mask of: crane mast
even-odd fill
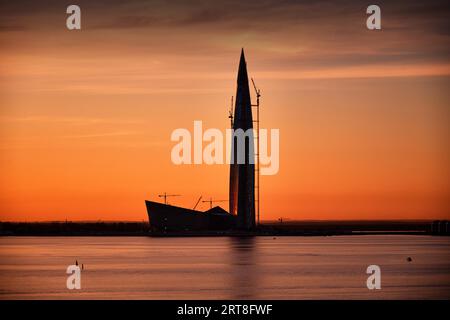
[[[257,205],[256,209],[257,217],[257,225],[260,226],[260,120],[259,116],[260,104],[261,91],[257,87],[252,77],[251,79],[256,95],[256,104],[252,105],[252,107],[256,107],[256,120],[253,121],[256,123],[256,155],[255,153],[256,159],[256,166],[255,170],[257,174],[256,175],[256,182],[255,186],[256,196],[256,201],[255,201]]]

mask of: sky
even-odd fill
[[[0,10],[0,221],[97,220],[147,220],[144,200],[162,201],[157,195],[166,192],[182,195],[169,199],[170,204],[193,207],[199,197],[218,199],[228,198],[228,165],[173,165],[170,156],[174,143],[169,138],[177,127],[192,130],[194,120],[203,120],[203,128],[217,128],[224,131],[229,127],[228,112],[231,96],[235,95],[237,70],[241,48],[245,50],[249,75],[254,78],[261,91],[261,128],[280,129],[280,168],[277,175],[261,176],[261,218],[292,220],[419,219],[450,219],[449,86],[450,82],[449,7],[446,1],[380,1],[382,30],[367,30],[366,1],[303,1],[283,0],[253,1],[76,1],[81,9],[81,30],[66,29],[67,1],[0,1]],[[207,210],[210,204],[200,203],[199,210]]]

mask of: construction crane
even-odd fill
[[[192,210],[195,210],[199,203],[202,198],[202,196],[200,196]]]
[[[211,198],[209,200],[205,200],[201,201],[204,203],[206,202],[210,203],[210,207],[212,210],[212,207],[213,203],[220,202],[228,202],[228,200],[214,200]]]
[[[182,196],[178,194],[167,194],[165,191],[164,194],[157,195],[159,196],[157,197],[164,198],[164,204],[168,204],[167,202],[167,198],[169,197],[173,197]]]
[[[233,129],[233,116],[234,118],[233,111],[233,95],[231,98],[231,106],[229,111],[229,115],[228,118],[230,119],[231,129]]]
[[[259,110],[260,104],[259,100],[261,96],[261,91],[256,86],[252,77],[251,79],[256,95],[257,101],[255,105],[252,105],[252,107],[256,107],[257,114],[255,122],[257,127],[256,130],[256,155],[255,153],[256,159],[256,168],[255,170],[257,174],[256,177],[256,182],[255,186],[256,192],[256,201],[257,205],[256,209],[257,213],[257,224],[260,225],[260,127]]]

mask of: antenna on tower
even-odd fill
[[[228,117],[230,120],[231,128],[233,128],[233,123],[234,125],[233,120],[233,95],[231,98],[231,106],[229,111],[229,115]]]
[[[261,92],[257,87],[255,83],[253,78],[251,78],[252,83],[255,91],[257,100],[256,104],[251,106],[256,107],[257,114],[255,122],[257,127],[256,130],[256,155],[255,153],[256,159],[256,168],[255,170],[257,174],[256,177],[256,182],[255,186],[256,192],[256,201],[257,205],[256,209],[257,215],[257,224],[260,225],[260,125],[259,112]]]

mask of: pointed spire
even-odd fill
[[[246,64],[245,56],[244,52],[244,48],[241,49],[241,54],[240,58],[238,74],[238,80],[237,78],[238,83],[243,82],[247,82],[248,80]]]

